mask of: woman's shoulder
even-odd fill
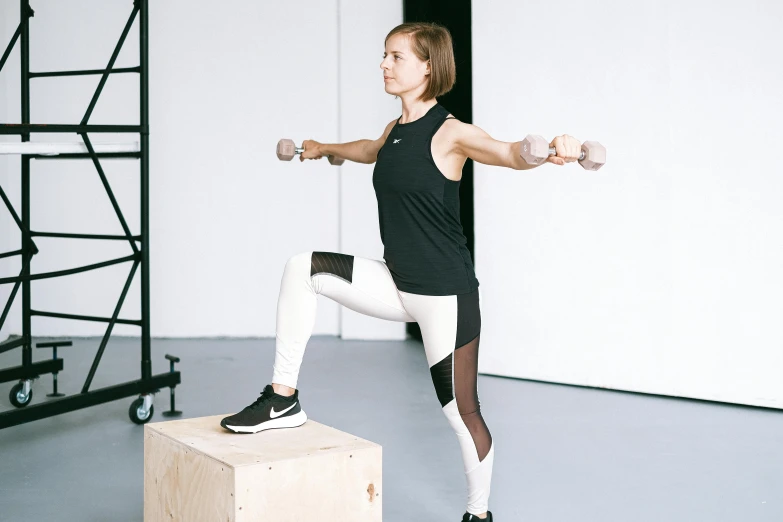
[[[455,137],[459,136],[469,131],[469,126],[462,122],[447,111],[445,111],[447,116],[440,127],[443,131],[443,133]]]

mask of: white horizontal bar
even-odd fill
[[[49,155],[54,156],[63,153],[88,153],[86,145],[82,142],[65,142],[61,143],[39,142],[0,142],[0,154],[30,154]],[[134,142],[114,143],[94,143],[93,147],[96,153],[119,152],[140,152],[139,141]]]

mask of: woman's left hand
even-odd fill
[[[572,136],[566,135],[554,137],[549,146],[556,148],[556,155],[547,157],[548,162],[558,165],[564,165],[565,163],[577,161],[581,154],[581,142]]]

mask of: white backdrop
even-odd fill
[[[783,230],[783,180],[777,156],[783,136],[783,62],[779,58],[783,4],[770,1],[745,2],[711,1],[636,3],[607,0],[587,3],[567,0],[556,7],[542,1],[484,0],[473,5],[474,122],[499,140],[518,141],[530,132],[550,138],[563,133],[603,143],[608,148],[607,163],[599,172],[587,172],[577,165],[561,167],[546,165],[529,172],[475,165],[476,265],[482,288],[482,340],[480,372],[556,382],[783,408],[783,248],[779,239]]]
[[[336,251],[377,258],[382,256],[371,177],[372,165],[331,166],[325,161],[280,163],[272,151],[282,137],[330,142],[380,137],[386,123],[399,114],[399,103],[384,92],[379,66],[385,34],[402,20],[401,3],[350,0],[308,1],[293,10],[288,4],[269,2],[238,2],[230,10],[214,8],[214,1],[150,2],[150,179],[152,335],[159,337],[232,336],[274,336],[277,295],[286,258],[305,250]],[[78,0],[78,10],[71,1],[37,0],[31,26],[31,67],[32,71],[104,68],[130,13],[131,1]],[[32,173],[32,229],[43,231],[120,234],[120,226],[91,162],[33,161]],[[129,264],[32,284],[34,309],[110,317],[128,273]],[[31,90],[33,123],[76,123],[82,117],[100,77],[34,79]],[[37,239],[41,253],[34,258],[33,273],[59,270],[130,254],[126,244],[69,240]],[[340,334],[354,338],[404,338],[404,326],[344,311],[328,299],[321,297],[314,334]],[[138,123],[138,75],[111,76],[89,123]],[[138,163],[133,160],[103,162],[108,178],[133,233],[139,233]],[[0,75],[0,122],[19,122],[19,44]],[[33,318],[34,335],[101,335],[104,324]],[[0,158],[0,181],[19,211],[19,158]],[[0,41],[4,47],[18,25],[18,3],[0,3]],[[0,208],[0,252],[19,248],[19,232],[6,211]],[[138,20],[134,25],[115,66],[122,67],[138,65]],[[138,274],[120,317],[140,317]],[[19,297],[0,338],[22,331]],[[19,258],[0,260],[0,277],[18,274]],[[33,141],[79,139],[70,135],[36,135]],[[93,142],[123,140],[125,136],[92,135]],[[115,334],[138,335],[138,328],[117,326]],[[0,286],[0,307],[5,302],[12,286]]]

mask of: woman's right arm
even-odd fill
[[[310,140],[306,140],[303,144],[305,151],[300,158],[304,159],[316,159],[324,156],[329,155],[359,163],[371,164],[376,161],[378,152],[385,142],[387,137],[397,120],[395,119],[387,125],[381,137],[376,140],[364,139],[341,144],[324,144]]]

